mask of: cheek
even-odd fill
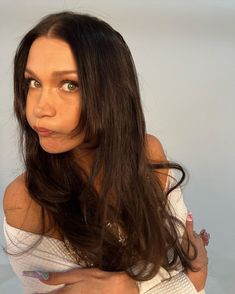
[[[62,117],[62,122],[61,120],[62,125],[67,126],[65,127],[71,130],[74,129],[78,126],[80,119],[80,113],[81,113],[79,108],[77,107],[63,112]]]

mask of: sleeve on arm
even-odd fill
[[[204,290],[199,292],[197,292],[195,288],[185,273],[181,272],[169,279],[157,284],[150,289],[146,291],[143,290],[140,282],[139,289],[139,293],[142,294],[196,294],[200,293],[201,294],[205,294]]]
[[[169,275],[165,272],[160,270],[158,274],[152,279],[148,281],[138,283],[139,289],[139,294],[200,294],[205,294],[204,290],[197,292],[193,284],[188,277],[183,271],[183,269],[177,273],[175,271],[173,276],[169,279]],[[168,197],[169,202],[169,206],[171,213],[185,224],[188,212],[183,197],[180,187],[178,187],[171,192]],[[170,170],[168,176],[167,189],[174,183],[174,179],[175,173]],[[179,238],[183,235],[183,231],[181,227],[177,225],[178,230]]]

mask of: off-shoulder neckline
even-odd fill
[[[14,227],[7,223],[6,217],[4,214],[4,225],[10,229],[12,232],[13,230],[18,232],[19,233],[33,236],[37,236],[40,237],[40,236],[49,240],[58,242],[59,243],[64,245],[65,243],[65,242],[56,238],[45,235],[37,234],[39,233],[34,233],[29,231],[23,230],[19,228]]]

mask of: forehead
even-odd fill
[[[70,47],[65,41],[59,39],[47,37],[38,37],[33,43],[30,49],[27,61],[27,67],[35,71],[39,71],[39,72],[43,70],[47,72],[53,71],[64,70],[76,70],[77,68],[74,56]]]

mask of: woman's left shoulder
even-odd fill
[[[150,161],[157,162],[167,161],[167,159],[162,145],[159,139],[153,135],[149,134],[146,134],[146,146],[147,156]]]
[[[146,156],[150,163],[156,163],[167,162],[167,158],[164,151],[163,147],[159,139],[154,136],[150,134],[146,134]],[[159,173],[158,171],[160,170],[154,170],[154,171],[156,174],[156,176],[160,182],[163,189],[165,189],[167,182],[168,169],[161,169]]]

